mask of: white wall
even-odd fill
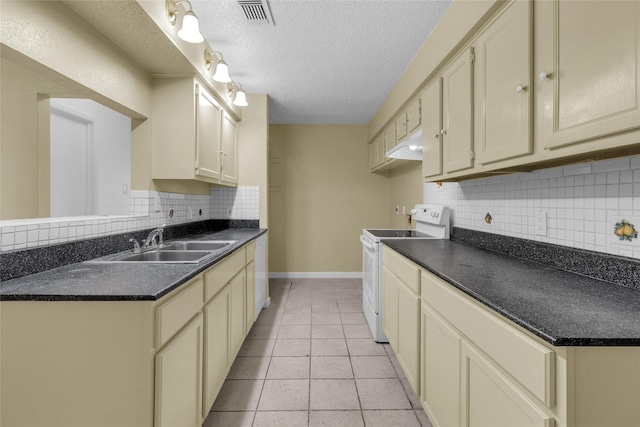
[[[636,230],[640,231],[640,156],[636,156],[547,169],[531,172],[465,181],[458,183],[444,183],[440,192],[435,183],[424,183],[424,202],[448,205],[452,208],[452,222],[453,226],[612,254],[636,258],[640,258],[640,239],[622,240],[614,234],[615,224],[623,219],[635,225]],[[535,230],[536,211],[547,212],[547,236],[536,235]],[[494,220],[488,225],[484,219],[488,211]]]
[[[95,196],[97,200],[95,207],[96,212],[73,212],[63,216],[92,214],[105,215],[127,215],[130,209],[129,191],[131,184],[131,119],[107,107],[88,99],[58,99],[51,99],[51,105],[62,109],[72,115],[77,114],[92,122],[93,158],[94,164],[88,167],[92,172],[95,184]],[[52,189],[51,197],[53,206],[53,199],[60,196],[58,192],[65,193],[68,189]],[[73,169],[77,167],[72,156],[65,156],[71,163],[66,165],[66,168]],[[65,130],[60,129],[63,134],[56,136],[63,139]],[[127,192],[123,192],[123,185],[127,187]],[[52,152],[52,159],[56,156]]]

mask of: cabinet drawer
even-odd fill
[[[189,321],[197,312],[201,310],[203,302],[203,281],[202,276],[198,276],[183,286],[184,290],[178,290],[178,292],[156,308],[156,346],[160,347]]]
[[[255,241],[252,242],[245,246],[246,252],[246,258],[245,265],[249,264],[249,263],[255,259],[255,255],[256,247]]]
[[[423,299],[430,305],[510,375],[539,400],[550,407],[554,405],[555,375],[555,356],[554,352],[518,330],[476,303],[448,284],[432,275],[422,272]]]
[[[396,252],[384,246],[383,253],[383,264],[414,292],[420,296],[420,270],[418,266]]]
[[[244,268],[246,255],[245,246],[232,254],[204,273],[205,286],[204,291],[205,296],[204,300],[207,301],[218,293],[238,272]]]

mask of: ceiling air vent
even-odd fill
[[[248,22],[252,23],[261,24],[273,24],[273,19],[268,5],[267,0],[237,0],[242,9]]]

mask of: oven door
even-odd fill
[[[377,252],[378,244],[362,234],[360,238],[363,245],[363,309],[366,311],[372,311],[374,315],[378,314],[377,288],[379,281],[378,255]]]

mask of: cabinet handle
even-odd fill
[[[446,130],[443,129],[439,132],[443,135],[447,134],[446,133]]]
[[[527,86],[525,85],[519,84],[516,88],[516,92],[519,93],[521,93],[527,90]]]
[[[434,139],[438,139],[439,137],[438,133],[434,133],[433,136]]]
[[[545,71],[544,70],[540,72],[538,76],[541,81],[543,81],[552,77],[552,73]]]

